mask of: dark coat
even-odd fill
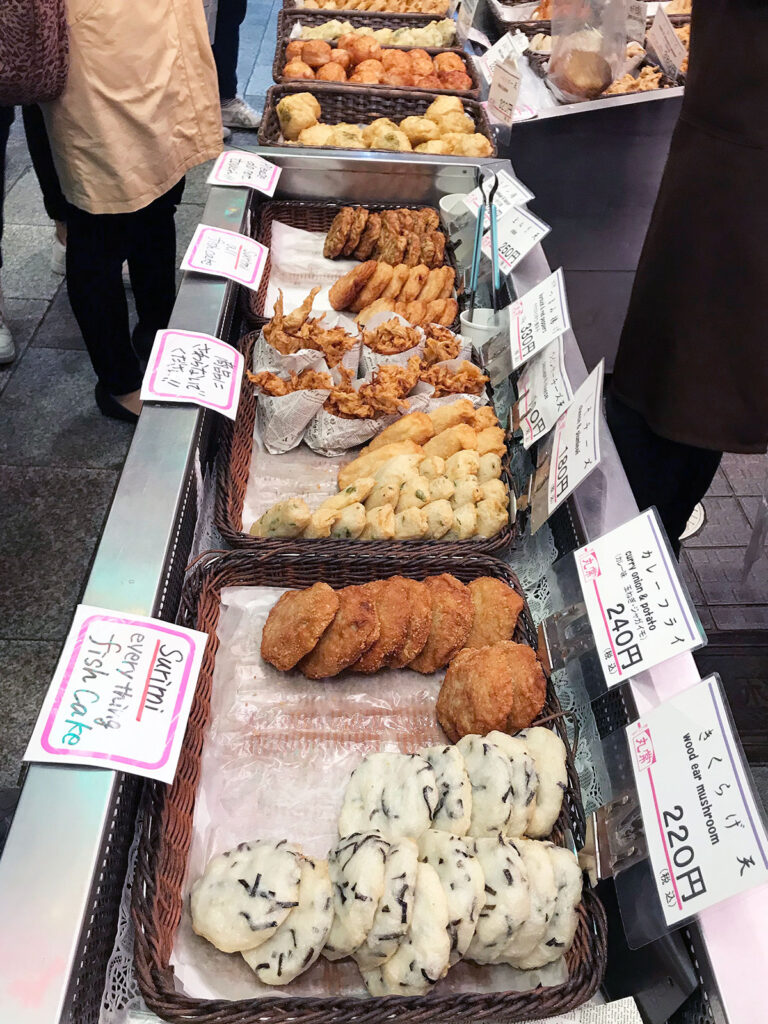
[[[638,268],[614,370],[614,389],[619,398],[642,415],[657,434],[672,440],[714,450],[748,453],[764,452],[768,446],[768,0],[693,0],[690,68],[681,112]]]

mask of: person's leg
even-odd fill
[[[5,184],[5,161],[7,144],[10,128],[14,119],[14,107],[0,107],[0,269],[2,265],[2,250],[1,246],[3,230],[3,208]],[[15,347],[10,329],[5,319],[2,289],[0,285],[0,365],[12,362],[15,357]]]
[[[213,46],[213,50],[217,71],[223,125],[227,128],[236,128],[253,130],[259,127],[259,114],[237,96],[237,67],[239,48],[239,29],[246,15],[247,0],[219,0]]]
[[[131,343],[127,302],[122,279],[122,264],[127,254],[126,219],[135,215],[96,215],[85,212],[70,205],[68,209],[67,286],[71,306],[80,328],[103,395],[125,398],[125,406],[137,412],[137,393],[141,385],[142,375],[138,360]]]
[[[38,105],[22,106],[22,114],[27,145],[35,172],[40,186],[47,215],[55,222],[65,223],[67,216],[67,202],[62,192],[57,172],[55,167],[48,137],[41,109]]]
[[[175,299],[176,243],[175,210],[182,197],[185,183],[183,177],[179,183],[144,209],[130,215],[127,257],[138,320],[133,336],[133,346],[140,360],[146,361],[149,357],[156,333],[167,326]]]
[[[622,402],[609,392],[606,399],[606,418],[639,509],[643,510],[653,505],[657,509],[675,554],[679,555],[680,545],[679,539],[695,506],[705,495],[713,479],[723,453],[675,442],[659,436],[650,429],[643,417]]]

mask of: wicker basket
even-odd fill
[[[288,550],[300,550],[304,557],[319,557],[331,563],[337,557],[350,558],[350,551],[372,557],[391,557],[394,550],[404,561],[425,552],[430,555],[448,550],[453,556],[462,556],[467,552],[500,555],[512,548],[517,536],[517,525],[511,523],[493,538],[449,542],[435,541],[353,541],[341,539],[268,539],[255,537],[243,531],[242,514],[250,472],[257,399],[253,387],[244,372],[236,421],[222,419],[220,441],[220,459],[214,515],[215,524],[220,534],[232,547],[260,552],[272,551],[278,554]],[[258,332],[254,332],[242,338],[240,346],[246,368],[250,368],[253,347]],[[502,478],[509,491],[515,491],[508,459],[502,459]]]
[[[373,30],[388,28],[394,30],[398,28],[420,28],[440,19],[432,15],[411,15],[387,14],[359,11],[351,11],[346,13],[343,18],[338,18],[338,12],[292,8],[288,10],[285,6],[278,14],[277,30],[278,44],[287,44],[293,25],[299,22],[307,26],[317,26],[332,20],[348,21],[355,28],[367,28]]]
[[[176,990],[170,958],[182,911],[182,891],[191,836],[204,736],[209,717],[212,682],[218,642],[216,635],[222,589],[227,586],[254,586],[307,587],[321,578],[336,587],[401,573],[416,579],[447,571],[466,582],[481,575],[497,576],[519,591],[519,583],[505,564],[476,554],[458,560],[420,555],[405,565],[397,558],[306,562],[297,549],[283,559],[267,554],[233,553],[213,558],[190,574],[182,596],[181,621],[209,635],[174,783],[170,786],[149,782],[145,791],[143,825],[133,888],[134,964],[142,995],[149,1008],[166,1020],[186,1024],[277,1024],[290,1020],[299,1024],[347,1024],[363,1020],[377,1024],[405,1017],[420,1024],[441,1020],[476,1017],[520,1021],[561,1014],[587,1001],[600,986],[606,962],[607,929],[604,909],[590,889],[584,891],[574,943],[566,958],[570,975],[564,984],[530,991],[380,999],[276,997],[237,1001],[193,999]],[[568,827],[580,841],[585,833],[577,773],[569,749],[568,784],[562,812],[553,834],[559,838]],[[526,605],[523,630],[515,639],[536,642]],[[558,716],[560,708],[550,683],[545,716]],[[561,717],[554,717],[554,727],[568,745]]]
[[[298,21],[307,22],[307,18],[300,15],[286,16],[287,12],[281,11],[278,16],[278,29],[277,44],[273,66],[273,79],[276,83],[291,82],[296,80],[284,78],[282,73],[286,62],[285,51],[289,41],[292,27]],[[479,99],[480,93],[480,84],[474,63],[462,49],[456,47],[446,48],[427,47],[422,49],[432,57],[444,53],[455,53],[462,59],[465,71],[472,81],[472,87],[467,90],[458,90],[446,89],[441,91],[464,98]],[[411,86],[372,85],[364,88],[379,90],[386,89],[394,92],[411,91],[420,92],[424,90]],[[339,82],[334,85],[350,87],[348,83]],[[405,53],[414,47],[400,47]],[[325,18],[315,19],[313,23],[322,23]],[[352,24],[356,19],[350,19]],[[355,88],[355,82],[350,86]]]
[[[328,231],[334,218],[344,204],[338,202],[280,201],[269,201],[258,206],[258,218],[255,229],[257,239],[269,249],[271,242],[272,224],[275,219],[293,227],[324,234]],[[241,311],[247,323],[254,328],[263,326],[270,318],[265,312],[267,294],[271,270],[270,256],[268,252],[265,269],[258,290],[241,288]],[[456,270],[454,250],[447,234],[443,261]],[[375,212],[387,209],[412,208],[393,203],[386,204],[366,203],[368,209]],[[459,295],[459,309],[463,309],[464,299]],[[453,326],[458,327],[458,317]],[[457,287],[459,282],[457,273],[456,280]]]
[[[322,14],[328,18],[336,18],[340,20],[346,20],[352,15],[365,17],[369,19],[394,19],[401,20],[406,25],[411,24],[416,25],[421,23],[413,19],[441,20],[449,15],[427,15],[420,13],[406,13],[381,11],[371,12],[354,9],[346,10],[333,10],[329,9],[321,10],[304,8],[295,0],[283,0],[283,9],[289,11],[298,11],[305,13]]]
[[[264,111],[257,139],[261,146],[275,146],[295,149],[297,145],[283,141],[276,107],[281,98],[300,92],[311,92],[321,104],[321,122],[332,125],[343,123],[366,125],[379,118],[388,118],[397,122],[408,116],[423,116],[428,106],[442,94],[418,90],[414,91],[378,88],[374,89],[328,85],[314,81],[274,86],[269,89],[266,96]],[[484,110],[479,101],[463,100],[464,111],[474,120],[476,132],[491,140],[493,155],[497,155],[491,128]],[[414,153],[408,155],[414,158],[429,155]],[[340,147],[321,147],[325,149],[336,149]]]

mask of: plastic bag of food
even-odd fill
[[[566,102],[589,100],[599,97],[619,73],[625,61],[626,45],[627,0],[551,0],[552,53],[547,72],[549,86],[558,98]]]

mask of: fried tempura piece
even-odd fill
[[[251,536],[266,538],[292,538],[298,536],[308,525],[311,518],[311,513],[309,508],[302,498],[286,498],[277,502],[260,517],[251,527],[250,532]]]
[[[319,506],[317,511],[326,510],[340,511],[351,504],[364,502],[375,487],[375,480],[371,477],[360,477],[355,482],[336,494],[329,497]]]
[[[392,279],[383,293],[382,297],[387,300],[392,300],[393,302],[398,299],[403,287],[408,279],[410,272],[410,268],[401,262],[393,267],[393,272]]]
[[[461,338],[444,327],[434,324],[428,324],[425,328],[426,339],[422,359],[423,367],[428,368],[437,363],[455,359],[458,355],[461,348]]]
[[[262,632],[261,657],[282,671],[290,670],[313,649],[337,613],[340,603],[339,598],[330,586],[323,582],[318,582],[302,591],[291,590],[282,595],[270,611]]]
[[[289,334],[296,334],[308,319],[312,308],[315,297],[320,292],[321,288],[316,285],[309,293],[300,306],[290,313],[284,316],[282,326],[284,331]]]
[[[439,433],[422,447],[426,456],[438,455],[446,459],[457,452],[466,449],[477,449],[477,434],[473,428],[462,422]]]
[[[524,606],[524,598],[502,581],[494,577],[485,576],[476,578],[468,584],[475,611],[472,628],[465,644],[466,648],[476,648],[512,640],[519,615]]]
[[[399,354],[418,345],[421,339],[420,333],[414,328],[404,324],[394,317],[380,325],[375,329],[364,331],[362,342],[378,354],[385,355]]]
[[[358,312],[378,299],[392,279],[393,269],[388,263],[378,262],[374,272],[353,301],[348,306],[354,312]]]
[[[472,424],[477,431],[481,431],[488,427],[499,426],[498,419],[492,405],[487,405],[476,408]]]
[[[481,394],[485,385],[489,381],[489,377],[483,374],[481,370],[473,364],[464,360],[455,371],[445,366],[434,365],[422,371],[420,379],[433,386],[435,397],[439,397],[450,394]]]
[[[427,577],[424,582],[430,592],[432,600],[432,617],[428,639],[421,653],[412,660],[409,667],[424,674],[430,674],[445,666],[464,645],[471,629],[474,612],[470,590],[451,574],[445,573],[440,575]]]
[[[366,525],[361,535],[361,540],[389,540],[394,537],[395,521],[394,511],[390,505],[383,505],[366,512]]]
[[[398,301],[407,303],[416,299],[422,289],[429,274],[429,269],[425,264],[420,264],[410,269],[408,277],[398,297]]]
[[[298,375],[292,372],[288,380],[284,380],[275,374],[268,371],[262,371],[256,374],[247,371],[248,379],[266,394],[275,397],[281,397],[302,390],[330,390],[333,385],[331,377],[324,372],[305,369]]]
[[[361,326],[365,327],[373,316],[379,312],[395,312],[395,304],[394,300],[387,299],[380,297],[371,304],[360,311],[356,316],[356,322]]]
[[[414,455],[423,457],[423,452],[420,446],[409,440],[405,440],[388,444],[372,450],[365,450],[356,458],[339,470],[337,482],[340,491],[344,489],[360,477],[376,476],[376,471],[386,463],[397,456],[404,455]]]
[[[504,430],[499,427],[487,427],[477,434],[477,449],[481,456],[488,453],[494,453],[501,457],[506,452],[505,437]]]
[[[298,668],[307,678],[314,679],[328,678],[336,675],[359,659],[378,639],[380,632],[378,616],[369,592],[363,586],[349,586],[337,591],[339,607],[333,620],[312,651],[299,662]]]
[[[484,735],[495,730],[507,733],[515,733],[531,725],[543,708],[546,697],[546,678],[534,651],[527,646],[507,641],[477,648],[464,650],[454,657],[448,669],[437,700],[437,717],[449,739],[456,743],[463,735],[476,734]]]
[[[440,406],[429,413],[436,435],[458,424],[471,424],[474,417],[474,408],[470,399],[460,399],[450,404]]]
[[[428,416],[422,412],[413,412],[402,417],[397,421],[386,428],[376,437],[372,440],[368,447],[369,451],[397,441],[410,440],[419,445],[423,444],[433,436],[434,432],[432,424]]]
[[[329,292],[329,299],[333,309],[338,310],[349,308],[353,302],[376,271],[378,264],[375,260],[370,260],[358,265],[334,283]]]
[[[374,603],[379,618],[380,628],[379,638],[367,652],[352,666],[352,670],[368,674],[376,672],[398,655],[405,645],[407,639],[409,620],[408,588],[402,577],[393,577],[386,580],[378,580],[364,585]]]

